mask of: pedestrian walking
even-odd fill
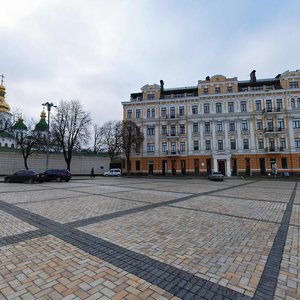
[[[91,178],[95,178],[94,169],[93,167],[91,170]]]

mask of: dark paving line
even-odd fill
[[[66,224],[73,227],[80,227],[100,222],[108,220],[114,218],[120,217],[131,214],[135,214],[143,211],[173,204],[187,200],[197,197],[205,195],[209,195],[213,191],[207,191],[209,192],[205,192],[197,194],[193,194],[179,198],[166,201],[147,205],[141,207],[131,208],[126,210],[120,211],[115,212],[104,215],[97,216],[82,220],[75,221],[67,223],[64,224]],[[227,187],[217,190],[218,192],[234,188],[232,187]],[[249,182],[239,185],[239,187],[242,186],[250,184]]]
[[[167,264],[127,249],[89,234],[30,212],[10,204],[0,201],[0,209],[1,209],[46,232],[46,234],[51,234],[67,243],[68,243],[119,268],[137,276],[142,279],[165,290],[170,293],[185,300],[192,299],[243,299],[250,300],[251,298],[242,294],[199,277]]]
[[[280,222],[268,220],[253,218],[245,216],[241,216],[227,213],[223,213],[214,211],[200,209],[184,207],[175,205],[169,205],[169,207],[173,207],[176,208],[181,209],[198,212],[203,212],[205,213],[217,215],[224,216],[232,218],[244,219],[254,221],[266,222],[267,223],[280,224]]]
[[[259,282],[253,299],[257,300],[264,299],[273,299],[278,279],[282,257],[285,245],[288,232],[289,224],[296,192],[298,183],[296,183],[293,191],[291,195],[288,203],[283,217],[269,254],[267,260],[266,264]]]
[[[32,230],[34,231],[29,231],[27,232],[9,236],[1,237],[0,240],[0,247],[7,246],[13,244],[18,243],[35,238],[41,237],[46,235],[48,234],[45,230],[44,232],[40,230]]]

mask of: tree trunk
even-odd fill
[[[26,170],[30,169],[28,168],[27,159],[26,157],[22,157],[24,158],[24,166]]]

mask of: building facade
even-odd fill
[[[257,79],[255,70],[251,72],[249,80],[239,81],[237,77],[227,78],[222,75],[209,76],[204,80],[199,80],[197,86],[173,88],[164,88],[164,83],[161,79],[160,85],[155,84],[142,86],[141,92],[131,94],[130,101],[122,102],[123,108],[123,119],[134,121],[140,128],[144,136],[144,141],[140,148],[132,149],[131,162],[131,172],[152,175],[207,175],[214,171],[221,171],[225,176],[248,175],[264,175],[274,173],[285,175],[300,175],[300,70],[292,71],[287,71],[273,78]]]

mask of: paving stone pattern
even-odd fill
[[[223,182],[212,182],[202,179],[164,178],[121,178],[76,179],[68,183],[16,184],[0,183],[0,299],[180,299],[300,299],[300,261],[299,186],[296,182],[275,180],[260,181],[251,180],[227,179]]]

